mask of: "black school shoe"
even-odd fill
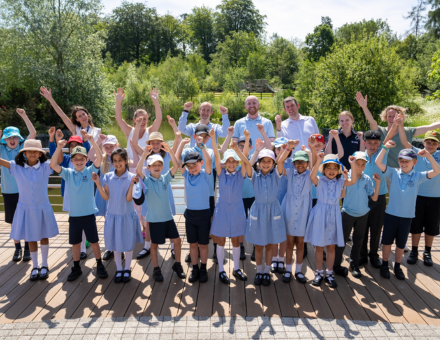
[[[263,273],[262,282],[263,286],[269,286],[271,282],[271,279],[270,274],[265,273],[264,275]]]
[[[73,267],[71,269],[71,273],[69,275],[67,279],[67,281],[75,281],[78,277],[82,275],[82,271],[81,268]]]
[[[326,283],[328,287],[333,288],[337,288],[337,284],[336,282],[333,274],[326,274],[325,280],[325,284]]]
[[[411,250],[411,251],[408,258],[407,259],[407,263],[410,264],[415,264],[417,262],[418,258],[418,252],[416,251]]]
[[[131,270],[126,270],[125,269],[124,274],[122,279],[123,283],[129,283],[127,282],[131,281]],[[126,275],[127,274],[129,275]]]
[[[362,266],[363,265],[368,264],[368,258],[361,258],[360,260],[359,258],[358,265],[358,266]],[[370,261],[374,261],[372,260],[370,259]],[[381,265],[380,261],[379,262]]]
[[[351,273],[353,277],[358,278],[362,277],[362,274],[360,270],[358,265],[356,264],[351,264],[349,270]]]
[[[208,281],[208,275],[207,270],[201,270],[203,269],[199,270],[200,274],[199,275],[199,282],[204,283]]]
[[[104,265],[103,264],[99,264],[98,266],[97,264],[97,271],[99,278],[104,279],[106,279],[108,276],[108,274]]]
[[[380,269],[382,264],[379,258],[373,258],[375,259],[370,259],[370,264],[374,267],[372,268],[379,269]]]
[[[347,277],[348,275],[348,269],[346,267],[340,266],[335,266],[333,269],[334,273],[338,275],[343,277]]]
[[[161,270],[158,266],[158,268],[155,268],[153,272],[153,277],[156,282],[162,282],[164,280],[163,276],[161,272]]]
[[[237,269],[239,270],[233,270],[233,276],[237,278],[242,281],[246,281],[247,280],[247,276],[243,273],[241,269]]]
[[[222,283],[229,285],[230,283],[230,281],[225,271],[223,271],[219,273],[219,278]]]
[[[433,266],[433,262],[431,257],[431,253],[429,252],[424,252],[423,254],[423,258],[424,262],[423,262],[425,266]]]
[[[292,277],[292,273],[289,271],[285,271],[283,275],[282,280],[285,283],[290,283],[291,277]]]
[[[304,284],[308,281],[307,280],[302,272],[297,272],[296,274],[295,272],[295,277],[298,282]]]
[[[285,262],[282,261],[278,262],[278,267],[277,269],[278,273],[283,274],[285,272],[285,268],[284,263]]]
[[[114,256],[114,255],[113,251],[107,250],[106,250],[104,254],[102,259],[105,261],[107,261],[113,258]]]
[[[245,248],[244,246],[240,246],[240,260],[244,260],[246,259]]]
[[[199,280],[200,275],[200,271],[199,269],[195,269],[193,268],[192,270],[189,278],[188,281],[192,283],[193,282],[195,282]]]
[[[142,259],[149,255],[150,255],[150,249],[143,248],[141,252],[137,255],[137,259],[140,260],[138,259]],[[142,254],[142,251],[144,251],[146,252]]]
[[[116,272],[114,280],[115,283],[121,283],[122,281],[123,271],[116,271]]]
[[[262,282],[263,274],[257,273],[254,280],[254,285],[258,285],[258,286],[262,284]]]
[[[81,252],[80,255],[80,260],[83,260],[87,258],[87,253],[85,252]]]
[[[44,267],[46,266],[42,267],[41,267],[40,271],[39,280],[47,280],[49,276],[49,271],[48,267]],[[44,269],[45,269],[45,273],[43,274],[40,272]]]
[[[394,275],[395,275],[397,279],[401,280],[405,280],[405,276],[401,268],[400,267],[398,268],[394,268]]]
[[[25,262],[29,262],[31,259],[30,250],[26,250],[25,248],[23,255],[23,259],[21,259]]]
[[[16,249],[14,253],[12,261],[17,262],[21,261],[22,259],[22,249]]]
[[[322,275],[322,273],[320,273],[317,271],[315,271],[315,277],[313,281],[312,280],[312,285],[317,286],[321,286],[321,284],[324,279]]]
[[[383,278],[390,279],[390,271],[388,266],[381,266],[380,269],[380,274]]]
[[[186,278],[186,276],[180,263],[175,262],[172,267],[172,269],[180,279],[182,279]]]
[[[38,268],[33,268],[30,275],[30,281],[35,281],[39,279],[40,273],[40,269]],[[33,272],[36,271],[36,273]]]
[[[253,247],[253,251],[251,257],[251,261],[255,261],[255,244]]]
[[[272,273],[276,273],[278,270],[278,262],[276,261],[272,261],[271,266],[270,272]]]

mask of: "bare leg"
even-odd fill
[[[412,246],[418,246],[421,238],[421,234],[411,234]],[[428,245],[426,244],[427,242],[427,237],[425,233],[425,245]],[[432,243],[431,244],[432,246]]]
[[[216,237],[217,243],[219,246],[223,247],[225,246],[225,242],[226,238],[224,237]]]
[[[38,242],[28,242],[29,246],[29,248],[30,252],[34,252],[38,251]],[[78,259],[79,261],[79,257],[78,255]]]
[[[191,243],[190,246],[190,252],[191,262],[193,266],[198,266],[198,254],[199,256],[198,249],[198,243]]]
[[[100,247],[98,242],[91,244],[94,255],[96,260],[101,259],[101,254]],[[80,242],[79,244],[79,252],[80,250]],[[78,256],[78,261],[79,259],[79,254]]]
[[[323,255],[324,247],[320,247],[316,246],[315,249],[315,261],[317,270],[322,271],[323,261]]]
[[[296,253],[296,262],[297,264],[301,264],[303,263],[304,247],[304,237],[295,237]]]
[[[383,261],[388,261],[391,251],[391,245],[382,245],[382,255]],[[396,254],[396,261],[397,259],[397,252]],[[396,247],[396,253],[397,251],[398,247],[397,249]],[[403,254],[403,249],[402,251],[402,256]]]
[[[331,246],[326,246],[327,254],[327,261],[326,259],[327,266],[327,270],[333,271],[333,266],[335,258],[335,245],[329,245]]]
[[[403,257],[404,249],[398,248],[396,245],[395,252],[395,262],[400,263],[401,263]],[[391,245],[390,248],[391,250]],[[389,253],[388,256],[389,258]],[[384,250],[383,251],[384,253]],[[385,259],[385,256],[384,257]]]
[[[255,258],[256,264],[257,266],[262,264],[263,262],[263,250],[264,246],[255,245]],[[270,266],[270,262],[269,260],[269,264]],[[267,255],[266,257],[268,257]]]
[[[272,261],[272,259],[270,255],[272,252],[272,246],[274,245],[270,244],[268,244],[265,246],[266,250],[266,261],[265,261],[267,266],[270,266]]]
[[[426,235],[425,233],[425,246],[430,247],[432,247],[434,239],[434,236]]]
[[[151,249],[150,253],[154,268],[158,267],[158,254],[157,249],[158,251],[158,245],[153,243],[151,245]]]
[[[293,236],[287,235],[287,239],[286,244],[287,244],[286,257],[286,263],[287,265],[291,265],[293,261],[293,252],[295,237]],[[298,248],[296,252],[296,253],[298,257]]]
[[[175,261],[177,262],[181,262],[181,238],[179,237],[180,238],[172,239],[171,241],[174,245],[175,257]]]
[[[79,243],[72,246],[73,260],[76,261],[80,261],[80,257],[81,243]],[[99,257],[100,259],[100,255],[99,253]],[[95,244],[97,244],[96,242]],[[92,245],[93,247],[93,244]]]
[[[283,260],[286,252],[287,246],[287,241],[285,241],[279,244],[279,246],[278,256],[279,256],[281,260]]]
[[[200,249],[200,253],[201,261],[202,264],[206,264],[207,262],[208,257],[208,253],[209,249],[208,250],[208,245],[199,245]],[[197,253],[194,255],[197,260],[198,258],[198,253]],[[191,250],[191,260],[193,257],[193,253]]]

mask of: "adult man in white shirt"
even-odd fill
[[[308,145],[308,138],[313,134],[318,134],[320,133],[316,122],[314,118],[309,116],[304,116],[299,113],[299,109],[300,105],[294,97],[288,97],[283,100],[284,110],[289,116],[289,118],[283,121],[281,115],[277,115],[275,118],[277,129],[277,137],[284,137],[290,140],[299,140],[300,142],[296,148],[292,150],[292,156],[297,151],[301,150],[301,145]]]

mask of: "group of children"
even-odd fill
[[[300,142],[279,137],[272,145],[260,128],[263,140],[254,138],[254,147],[248,130],[235,142],[229,142],[235,129],[229,128],[227,137],[221,148],[217,145],[215,129],[199,123],[194,130],[195,147],[184,148],[191,141],[177,132],[173,147],[168,146],[159,132],[151,133],[144,147],[138,146],[138,134],[143,118],[136,119],[136,126],[129,141],[132,157],[118,143],[116,137],[99,134],[96,138],[85,130],[65,141],[61,131],[49,130],[51,161],[47,158],[24,111],[17,109],[31,133],[26,141],[15,127],[5,128],[0,143],[1,182],[5,208],[5,221],[12,224],[11,237],[16,243],[13,261],[33,261],[30,280],[47,279],[50,270],[48,264],[49,239],[58,234],[58,228],[48,196],[48,178],[55,171],[62,179],[61,192],[64,197],[63,210],[69,211],[69,242],[72,246],[73,264],[68,280],[75,280],[82,275],[80,260],[86,258],[86,240],[91,245],[97,264],[97,275],[106,279],[108,275],[101,259],[96,216],[105,216],[104,237],[106,250],[113,252],[116,266],[115,283],[128,282],[131,278],[131,265],[135,244],[144,242],[141,227],[141,221],[133,203],[142,207],[142,215],[147,223],[152,246],[143,249],[137,259],[151,254],[154,280],[161,282],[163,278],[158,262],[158,246],[170,238],[175,262],[172,269],[180,279],[186,277],[181,264],[181,240],[173,216],[175,212],[171,181],[178,169],[183,174],[187,207],[184,214],[187,240],[190,245],[190,252],[186,259],[193,264],[189,282],[208,281],[207,263],[209,238],[213,238],[220,281],[229,285],[229,278],[224,269],[224,249],[226,238],[231,238],[234,269],[231,273],[239,280],[246,281],[247,277],[239,265],[245,257],[243,239],[253,244],[256,267],[255,285],[269,285],[271,281],[270,271],[283,273],[282,282],[289,283],[293,275],[301,283],[308,282],[301,268],[307,242],[315,247],[316,272],[312,284],[318,286],[324,281],[331,288],[337,288],[335,275],[347,276],[349,270],[355,278],[362,276],[359,266],[369,261],[384,278],[390,278],[388,262],[392,244],[396,242],[394,273],[399,280],[405,278],[400,266],[408,235],[412,233],[413,248],[408,260],[409,264],[417,262],[419,235],[425,231],[426,241],[424,264],[432,265],[430,254],[433,237],[439,234],[439,214],[425,213],[439,208],[440,160],[438,132],[430,131],[426,134],[422,150],[413,148],[403,132],[403,118],[398,116],[386,139],[382,142],[379,131],[370,130],[362,134],[366,152],[356,152],[347,158],[352,170],[347,171],[339,160],[344,152],[338,142],[338,155],[330,154],[324,156],[325,140],[321,134],[312,134],[300,151],[292,152]],[[397,129],[404,148],[398,155],[399,169],[387,167],[386,162],[389,149],[396,145],[391,140]],[[345,245],[353,231],[349,269],[342,265]],[[381,234],[383,261],[379,260],[378,250]],[[41,246],[41,267],[38,259],[38,241]],[[214,197],[217,179],[219,191],[216,203]],[[296,246],[296,264],[293,270],[293,251]],[[27,241],[23,252],[20,243],[23,239]],[[64,155],[62,149],[67,146],[70,154]],[[390,179],[390,186],[387,190],[386,177]],[[389,205],[385,197],[389,189]],[[324,255],[327,269],[324,274]],[[339,137],[332,131],[334,140]],[[125,268],[121,263],[125,256]]]

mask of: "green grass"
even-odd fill
[[[422,113],[415,115],[410,116],[405,122],[406,126],[416,127],[425,125],[429,125],[436,122],[440,121],[440,100],[428,101],[423,98],[419,97],[414,99],[415,102],[420,105],[422,109]],[[440,128],[436,130],[440,132]],[[416,137],[422,137],[421,135]]]

